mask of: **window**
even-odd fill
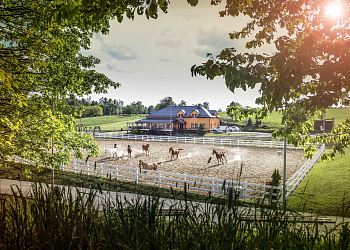
[[[194,123],[191,123],[191,128],[194,128]]]
[[[195,128],[198,128],[198,123],[195,123]]]
[[[192,114],[192,118],[197,118],[198,115],[196,114]]]

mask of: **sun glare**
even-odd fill
[[[334,3],[332,3],[326,6],[325,7],[325,13],[327,17],[331,17],[335,18],[340,16],[342,13],[342,8],[340,4],[336,2]]]

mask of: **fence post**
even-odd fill
[[[160,189],[161,185],[161,173],[162,172],[158,171],[158,186]]]
[[[221,141],[220,145],[222,146],[222,138]]]
[[[259,144],[258,142],[258,147],[260,147],[260,140],[258,140]]]
[[[184,174],[184,185],[186,185],[186,174]]]
[[[87,162],[87,175],[89,175],[89,162]]]
[[[118,181],[118,174],[119,170],[118,172],[118,166],[116,166],[116,178]]]
[[[74,173],[76,173],[76,166],[74,162]]]
[[[239,148],[239,139],[237,139],[237,142]]]
[[[103,163],[101,163],[100,168],[100,176],[103,177]]]
[[[244,202],[246,202],[246,196],[247,192],[246,194],[247,190],[246,192],[247,187],[246,189],[247,185],[247,183],[245,182],[243,182],[243,194]]]
[[[64,171],[64,164],[61,164],[61,170]]]
[[[214,197],[214,183],[215,185],[214,181],[214,177],[212,177],[212,188],[211,192],[213,197]]]
[[[139,172],[138,174],[139,170],[137,167],[136,172],[136,184],[138,184],[138,178]]]

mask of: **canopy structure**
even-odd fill
[[[184,130],[187,122],[181,119],[177,118],[173,119],[174,118],[170,119],[144,119],[131,123],[127,123],[128,130],[131,130],[136,128],[140,130],[148,130],[155,129],[161,131],[172,131],[177,130],[181,131]]]

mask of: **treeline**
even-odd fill
[[[183,100],[177,104],[174,102],[172,97],[166,97],[160,100],[160,102],[155,106],[151,105],[148,107],[143,105],[141,101],[133,102],[125,106],[124,105],[124,101],[120,100],[103,97],[98,100],[100,101],[91,100],[91,97],[83,98],[79,99],[74,96],[72,96],[66,99],[66,104],[72,109],[77,111],[76,113],[78,117],[89,117],[107,115],[137,114],[148,114],[154,110],[159,110],[165,107],[170,106],[186,106],[187,102]],[[193,104],[190,106],[201,104],[205,108],[209,109],[209,102],[202,102],[204,103]]]

